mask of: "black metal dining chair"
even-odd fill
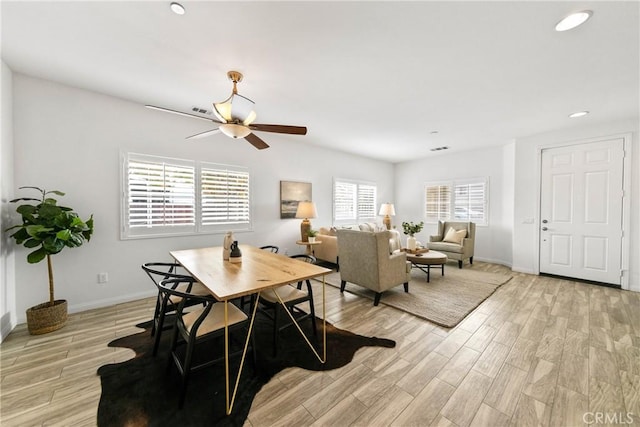
[[[260,247],[260,249],[265,250],[271,251],[273,253],[278,253],[279,251],[279,247],[277,246],[271,245],[268,245]]]
[[[165,325],[166,315],[176,312],[178,303],[182,300],[177,296],[170,296],[159,291],[157,297],[152,326],[151,334],[154,338],[153,357],[157,354],[158,348],[160,343],[162,331],[170,328],[173,325]],[[142,265],[142,268],[157,287],[162,280],[173,278],[179,279],[184,278],[191,278],[190,274],[178,263],[160,262],[149,262]],[[192,293],[203,295],[209,295],[208,290],[201,284],[197,282],[193,285]],[[192,305],[199,304],[199,302],[189,302],[188,305]]]
[[[194,294],[193,290],[197,282],[192,278],[184,277],[182,278],[172,278],[161,281],[158,285],[158,290],[169,299],[174,298],[180,298],[176,312],[176,320],[171,340],[168,368],[173,361],[182,379],[178,404],[179,408],[183,406],[190,374],[195,371],[205,368],[225,360],[224,347],[225,313],[225,304],[216,300],[212,295],[204,295]],[[248,316],[232,303],[227,303],[228,328],[231,340],[241,334],[243,339],[237,341],[244,344],[248,331]],[[222,355],[193,364],[196,347],[202,342],[218,338],[221,342]],[[242,354],[244,347],[241,345],[229,353],[227,357],[235,357]],[[250,342],[254,365],[256,359],[253,335],[251,335]],[[185,310],[189,305],[202,304],[201,308]],[[235,333],[242,329],[246,330],[244,334]],[[184,353],[178,350],[181,346],[185,346]],[[207,350],[206,356],[212,356]]]
[[[293,325],[287,313],[280,313],[283,309],[288,310],[295,318],[297,322],[307,319],[311,319],[314,336],[317,336],[317,330],[311,282],[307,278],[306,283],[306,290],[302,290],[302,281],[298,282],[296,286],[290,284],[271,289],[261,292],[259,300],[259,310],[273,321],[273,351],[274,357],[277,353],[278,345],[278,338],[281,331]],[[301,254],[290,256],[304,262],[315,263],[316,259],[314,256]],[[307,313],[297,306],[305,302],[309,302],[309,308]],[[284,317],[287,321],[281,322],[279,317]],[[284,304],[284,308],[280,301],[281,299]]]

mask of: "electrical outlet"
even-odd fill
[[[284,255],[286,256],[290,255],[288,253],[288,248],[284,248]]]
[[[107,283],[108,281],[108,273],[104,272],[106,273],[98,273],[97,278],[97,282],[100,283]]]

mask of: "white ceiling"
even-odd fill
[[[169,1],[35,2],[2,0],[2,59],[17,72],[124,98],[140,104],[153,104],[185,111],[226,99],[232,89],[225,72],[236,69],[245,75],[238,92],[256,101],[257,122],[308,126],[307,137],[259,133],[271,146],[283,138],[396,162],[433,155],[431,147],[450,146],[449,152],[496,145],[543,132],[639,117],[640,7],[639,1],[573,2],[480,2],[244,2],[182,1],[188,12],[180,17],[169,10]],[[595,13],[585,25],[562,34],[552,30],[556,23],[571,11],[590,9]],[[193,119],[193,134],[212,128],[207,123]],[[568,113],[586,109],[592,113],[583,119],[568,119]]]

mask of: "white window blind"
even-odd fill
[[[486,215],[486,210],[487,206],[486,199],[486,182],[471,182],[469,183],[456,183],[455,188],[455,193],[454,216],[455,220],[464,221],[469,221],[481,224],[486,224],[487,220]]]
[[[202,211],[201,222],[202,226],[237,224],[249,224],[250,218],[250,186],[249,175],[248,171],[224,169],[210,164],[203,164],[201,171],[201,189]]]
[[[356,221],[357,195],[357,185],[353,183],[336,181],[334,184],[334,221]]]
[[[446,184],[439,184],[435,185],[425,185],[425,202],[426,222],[436,222],[440,220],[448,220],[450,216],[451,194],[450,185]]]
[[[488,225],[488,178],[473,178],[475,179],[459,180],[452,183],[429,183],[425,185],[425,217],[427,222],[436,222],[440,220],[470,221],[480,225]]]
[[[133,238],[191,234],[204,232],[249,230],[251,226],[250,203],[250,175],[246,168],[195,162],[191,160],[177,159],[125,152],[123,156],[123,173],[122,238]]]
[[[362,183],[354,181],[334,180],[334,223],[357,222],[374,219],[376,217],[377,191],[377,187],[369,183]]]
[[[149,156],[129,154],[126,170],[127,178],[127,192],[126,227],[131,235],[141,235],[150,234],[152,230],[164,229],[168,232],[191,230],[195,229],[195,169],[192,163],[186,162],[176,159],[165,159]]]

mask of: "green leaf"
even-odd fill
[[[37,210],[36,206],[31,205],[27,204],[23,204],[25,205],[20,205],[16,210],[16,212],[24,216],[28,215],[30,216],[34,214]]]
[[[26,226],[26,232],[27,232],[29,236],[33,237],[38,238],[38,236],[44,233],[46,233],[53,230],[52,228],[44,227],[46,226],[35,224],[37,225],[30,225]]]
[[[69,240],[72,235],[71,231],[69,229],[65,229],[56,233],[57,240],[58,239],[65,241]]]
[[[41,261],[46,257],[47,253],[47,251],[43,248],[41,248],[27,255],[27,261],[30,263],[37,263]]]
[[[60,208],[54,205],[48,204],[42,204],[38,212],[39,216],[43,218],[48,218],[52,219],[59,215],[63,212]]]
[[[39,246],[43,243],[42,242],[41,240],[31,238],[25,241],[24,240],[23,246],[25,246],[27,248],[34,248]]]
[[[79,235],[75,234],[72,234],[70,237],[69,242],[67,242],[68,246],[72,246],[75,247],[80,246],[83,244],[83,240],[82,239]]]
[[[64,196],[65,194],[65,193],[58,190],[56,190],[46,191],[45,195],[48,194],[52,193],[57,195],[60,196]]]

